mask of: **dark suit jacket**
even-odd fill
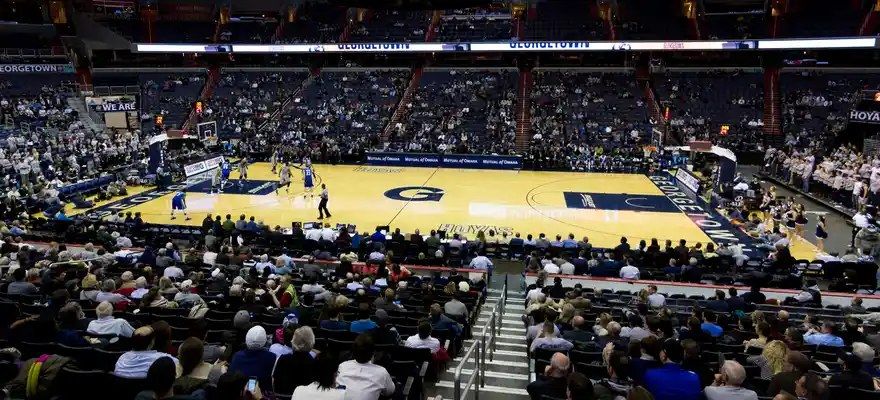
[[[567,378],[548,378],[539,376],[536,380],[527,386],[527,390],[532,400],[542,400],[542,395],[545,395],[560,399],[564,399],[568,397],[566,392],[567,386]]]

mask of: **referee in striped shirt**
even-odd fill
[[[321,183],[322,190],[320,196],[320,201],[318,206],[319,214],[318,219],[324,219],[326,213],[326,218],[330,218],[332,216],[327,207],[329,196],[329,194],[325,184]]]

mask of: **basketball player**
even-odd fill
[[[227,161],[225,159],[221,165],[221,174],[220,193],[223,190],[230,177],[231,167],[230,163]]]
[[[303,170],[303,182],[305,191],[308,197],[312,197],[313,195],[312,191],[314,187],[314,182],[313,171],[310,165],[304,165]]]
[[[278,194],[278,190],[283,186],[285,187],[286,193],[289,193],[289,189],[291,177],[290,178],[291,173],[290,168],[285,162],[282,166],[280,173],[279,182],[276,188],[276,194]]]
[[[187,221],[191,219],[188,215],[186,211],[186,204],[185,200],[186,196],[186,192],[179,191],[175,193],[172,199],[171,221],[172,220],[176,219],[175,212],[177,209],[183,212],[184,216]]]
[[[278,156],[279,150],[277,149],[273,149],[270,158],[271,167],[271,171],[273,174],[276,173],[276,169],[278,162],[279,157]]]
[[[326,213],[326,218],[331,218],[332,216],[327,207],[329,197],[329,193],[326,187],[326,184],[322,184],[322,190],[320,194],[320,200],[318,208],[319,212],[319,216],[318,219],[324,219]]]
[[[239,167],[240,177],[238,181],[238,187],[241,189],[243,185],[243,181],[248,179],[248,163],[246,158],[242,158],[239,163]]]
[[[210,194],[214,194],[214,193],[216,189],[217,193],[221,193],[222,191],[221,186],[220,188],[221,182],[221,169],[217,167],[212,175],[211,186]]]

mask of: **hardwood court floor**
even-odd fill
[[[443,229],[450,233],[463,233],[472,239],[478,230],[538,235],[542,231],[551,239],[557,234],[565,235],[572,233],[579,239],[586,235],[596,247],[612,247],[618,244],[621,236],[627,236],[634,248],[641,239],[686,239],[689,244],[711,241],[692,218],[680,211],[647,176],[634,174],[582,173],[386,167],[315,165],[317,185],[314,198],[304,195],[300,172],[294,168],[290,194],[282,189],[277,195],[272,189],[277,177],[266,163],[256,163],[249,168],[250,180],[244,191],[257,194],[208,194],[204,182],[197,184],[191,178],[187,192],[187,205],[192,221],[170,220],[171,193],[131,206],[127,211],[141,212],[146,222],[199,225],[206,214],[231,214],[235,220],[243,213],[272,226],[290,227],[290,221],[317,222],[317,196],[321,183],[326,183],[330,192],[329,208],[333,215],[329,223],[357,224],[357,230],[372,232],[376,226],[387,225],[410,233],[419,228],[423,234],[432,229]],[[795,241],[795,252],[807,258],[812,257],[809,243]],[[232,171],[233,185],[239,172]]]

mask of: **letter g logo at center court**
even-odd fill
[[[394,200],[407,201],[432,201],[439,202],[445,193],[443,189],[431,187],[417,186],[408,186],[406,187],[400,187],[387,190],[384,194],[386,197]]]

